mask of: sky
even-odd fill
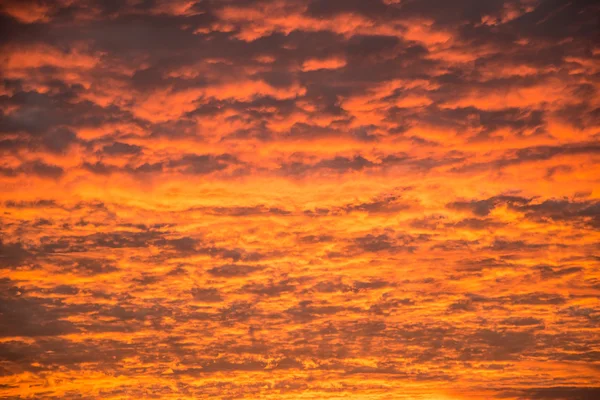
[[[595,0],[122,0],[0,0],[0,399],[244,399],[587,400],[600,398],[600,7]]]

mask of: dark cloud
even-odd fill
[[[511,166],[518,165],[529,162],[544,161],[560,156],[591,156],[600,153],[600,146],[594,143],[579,143],[577,144],[570,144],[559,146],[543,146],[524,148],[507,152],[506,155],[496,160],[486,163],[477,163],[467,164],[463,166],[452,168],[456,172],[463,172],[489,170],[489,169],[496,170]]]
[[[191,154],[183,156],[180,160],[174,160],[169,163],[170,167],[181,169],[182,172],[190,174],[198,174],[202,175],[226,169],[229,165],[238,163],[238,160],[233,156],[226,154],[216,156],[212,155],[193,155]]]
[[[41,160],[36,160],[34,161],[26,162],[15,168],[9,167],[0,167],[0,174],[8,177],[12,177],[25,174],[29,174],[40,178],[53,179],[59,179],[65,172],[63,168],[56,165],[48,164]]]
[[[136,155],[141,153],[142,149],[140,146],[124,143],[118,142],[114,142],[109,145],[104,146],[102,150],[103,153],[114,156],[123,155]]]
[[[21,336],[28,337],[51,336],[68,334],[77,332],[78,330],[73,323],[59,319],[60,313],[54,310],[57,307],[62,307],[62,302],[29,296],[22,293],[22,289],[15,286],[10,286],[10,282],[5,280],[1,283],[4,288],[0,304],[0,332],[3,337]],[[73,292],[67,287],[62,291],[58,287],[58,293],[65,292],[68,294]]]
[[[506,206],[512,210],[524,213],[525,217],[536,222],[559,222],[582,223],[593,227],[597,226],[600,213],[600,204],[596,201],[582,201],[567,199],[548,199],[541,202],[531,199],[515,196],[498,196],[482,200],[462,201],[455,202],[448,204],[449,208],[457,210],[464,210],[469,211],[478,216],[485,216],[489,215],[491,211],[500,206]]]
[[[194,288],[191,293],[194,300],[205,302],[219,302],[223,301],[223,298],[219,292],[217,288]]]
[[[293,282],[288,280],[287,280],[277,282],[271,281],[265,284],[263,283],[252,283],[244,285],[240,290],[245,293],[250,293],[261,296],[275,297],[287,292],[293,292],[297,286]]]
[[[384,250],[390,250],[395,246],[395,241],[386,234],[376,235],[369,234],[365,236],[357,238],[356,241],[357,246],[361,249],[368,252],[376,252]]]
[[[110,123],[135,122],[135,118],[129,113],[113,105],[102,107],[88,100],[79,100],[80,96],[85,89],[80,85],[68,85],[58,80],[55,90],[44,93],[33,91],[18,91],[10,96],[3,96],[0,100],[0,105],[4,108],[10,107],[11,113],[0,113],[0,133],[24,133],[34,136],[44,135],[43,142],[46,147],[52,151],[61,150],[75,139],[70,130],[87,127],[94,128]]]
[[[359,0],[350,0],[346,1],[336,0],[313,0],[309,2],[307,13],[312,16],[318,18],[329,18],[336,15],[346,13],[353,13],[363,15],[369,17],[383,17],[389,9],[383,1],[375,0],[371,3],[367,4]]]
[[[373,213],[393,213],[409,209],[415,204],[409,201],[405,201],[399,196],[390,195],[388,196],[382,196],[381,198],[375,199],[369,202],[353,204],[349,204],[344,207],[344,211],[351,212],[355,211]]]
[[[77,137],[75,133],[67,129],[58,129],[43,136],[42,141],[44,147],[50,151],[54,153],[62,153],[66,151],[69,147],[69,146],[77,141]]]
[[[95,275],[108,273],[115,272],[118,270],[117,266],[112,262],[108,260],[102,259],[83,258],[81,259],[75,260],[73,264],[68,264],[64,268],[73,271],[76,273],[84,275]]]
[[[398,252],[414,252],[420,244],[430,241],[428,235],[411,235],[402,233],[394,235],[393,236],[386,233],[382,234],[368,234],[364,236],[358,237],[353,240],[354,244],[355,245],[348,248],[351,252],[355,247],[362,251],[369,252],[379,252],[383,251]]]
[[[534,388],[511,392],[506,392],[507,395],[516,396],[520,399],[537,400],[592,400],[597,398],[600,394],[600,388],[594,387],[562,387],[558,386],[556,387],[548,387]],[[497,397],[504,397],[502,394]]]
[[[518,326],[526,326],[539,325],[543,323],[543,320],[535,318],[529,317],[512,317],[507,319],[506,319],[502,322],[507,325]]]
[[[293,175],[300,175],[311,171],[326,170],[334,172],[343,173],[351,171],[359,171],[372,166],[376,165],[372,162],[359,155],[357,155],[351,158],[339,156],[330,159],[322,160],[313,165],[296,162],[289,164],[285,164],[281,166],[281,170],[286,174]]]
[[[578,266],[558,268],[554,268],[551,266],[542,265],[537,267],[542,279],[565,279],[567,276],[580,273],[584,271],[584,268]]]
[[[23,245],[22,243],[17,242],[11,243],[7,243],[0,239],[0,265],[4,267],[18,267],[24,264],[32,255]]]
[[[233,264],[225,264],[220,266],[219,266],[208,269],[207,272],[212,275],[218,277],[230,277],[245,276],[252,273],[262,269],[265,267],[251,265]]]
[[[56,179],[62,176],[64,172],[63,168],[55,165],[46,164],[45,162],[37,160],[33,162],[24,164],[21,168],[22,168],[26,171],[43,178],[51,178]]]

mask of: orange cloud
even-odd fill
[[[311,0],[102,2],[73,0],[63,2],[5,1],[0,9],[3,31],[0,94],[0,314],[0,398],[323,399],[596,399],[600,389],[597,362],[600,266],[598,262],[600,188],[597,46],[589,40],[597,9],[589,2],[552,3],[530,0],[484,2]]]
[[[302,71],[311,71],[323,69],[338,69],[343,67],[346,65],[346,61],[344,59],[332,57],[333,58],[319,59],[310,59],[305,61],[302,66]]]

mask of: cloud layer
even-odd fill
[[[0,9],[0,398],[79,399],[161,398],[274,399],[592,399],[600,394],[600,191],[600,55],[597,3],[589,0],[219,0],[181,1],[7,0]]]

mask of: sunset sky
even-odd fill
[[[129,399],[592,400],[600,396],[600,5],[593,0],[0,0],[0,399]]]

